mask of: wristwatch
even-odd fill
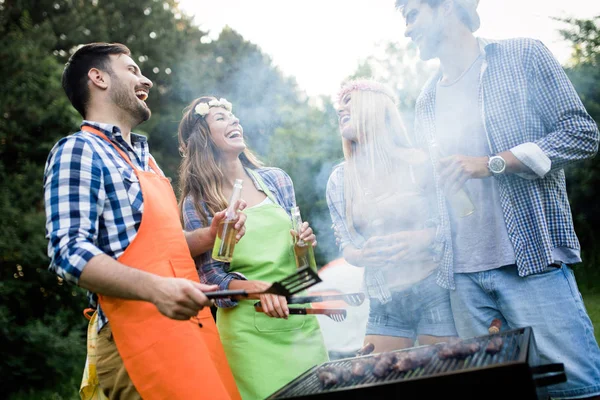
[[[506,162],[501,156],[497,155],[491,155],[493,156],[489,156],[488,163],[488,168],[492,175],[500,175],[504,173],[506,168]]]

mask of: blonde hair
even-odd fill
[[[393,174],[397,160],[392,154],[393,149],[405,147],[412,147],[411,142],[395,102],[395,98],[390,96],[391,90],[378,82],[367,79],[348,83],[339,91],[344,95],[351,92],[350,110],[352,127],[356,133],[356,140],[352,141],[342,137],[342,144],[345,161],[344,174],[344,194],[346,201],[346,221],[350,232],[355,233],[352,215],[352,205],[354,201],[364,201],[363,191],[365,180],[371,179],[374,174],[389,176]],[[357,166],[357,157],[359,153],[365,156],[367,162]]]
[[[216,98],[212,96],[204,96],[194,100],[191,104],[184,109],[184,114],[178,128],[179,148],[182,158],[179,169],[180,189],[179,206],[183,217],[183,203],[187,197],[191,196],[196,210],[203,224],[208,225],[208,216],[201,202],[205,202],[209,215],[213,215],[227,207],[228,202],[223,193],[223,184],[225,177],[222,171],[222,159],[218,148],[212,138],[209,126],[204,117],[195,113],[195,107],[200,103],[207,103]],[[244,166],[253,169],[260,168],[264,164],[247,148],[238,156]]]

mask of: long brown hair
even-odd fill
[[[223,184],[225,177],[222,172],[222,159],[218,148],[213,141],[210,130],[205,118],[195,113],[195,107],[200,103],[207,103],[216,98],[212,96],[203,96],[196,99],[184,109],[184,114],[178,128],[179,148],[182,158],[179,169],[180,189],[179,206],[183,217],[183,205],[186,198],[191,195],[196,210],[203,224],[208,225],[208,215],[201,203],[204,202],[209,215],[213,215],[227,207],[228,201],[223,194]],[[245,167],[253,169],[260,168],[263,164],[247,147],[239,156],[240,160]]]

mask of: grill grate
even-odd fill
[[[427,365],[405,372],[393,371],[384,377],[380,378],[370,374],[361,378],[354,378],[350,381],[338,383],[327,388],[323,388],[316,372],[323,366],[337,366],[350,368],[353,360],[374,357],[374,355],[370,355],[354,358],[332,361],[313,367],[272,395],[267,399],[281,399],[307,397],[314,395],[354,393],[348,391],[386,385],[413,382],[430,378],[454,375],[462,375],[489,369],[495,369],[516,364],[527,364],[530,337],[531,333],[530,327],[501,332],[503,333],[497,334],[503,338],[504,343],[501,351],[493,355],[485,353],[485,348],[491,339],[491,335],[480,336],[466,340],[466,342],[477,341],[481,346],[480,351],[464,359],[448,359],[442,360],[435,356]],[[394,353],[399,353],[433,346],[419,346],[421,347],[398,350]]]

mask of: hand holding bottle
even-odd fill
[[[234,229],[237,231],[236,240],[236,244],[244,236],[246,228],[245,227],[245,223],[247,216],[242,211],[247,207],[247,203],[242,199],[239,199],[234,206],[234,208],[237,209],[236,217],[232,220],[235,221]],[[213,239],[216,238],[218,229],[220,223],[226,219],[226,210],[224,210],[214,214],[213,219],[210,226],[210,233]]]
[[[313,248],[317,246],[316,236],[313,231],[308,222],[304,221],[300,227],[300,232],[299,237],[295,230],[291,228],[290,232],[295,241],[297,239],[306,243],[311,243]]]
[[[233,188],[232,194],[226,210],[224,211],[225,215],[218,224],[215,241],[212,253],[212,258],[218,261],[227,262],[231,262],[232,260],[235,246],[239,233],[235,228],[239,218],[238,207],[241,194],[243,181],[240,179],[236,179]]]

